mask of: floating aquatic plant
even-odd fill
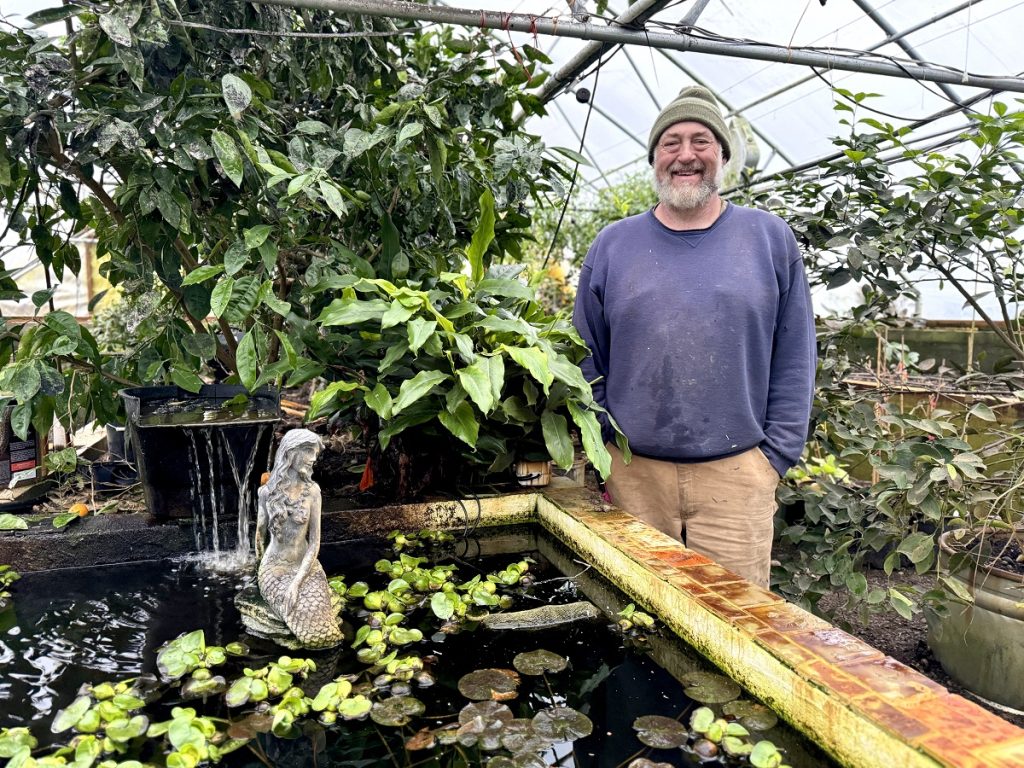
[[[548,672],[555,673],[563,671],[568,665],[568,660],[564,657],[546,650],[539,650],[521,653],[515,656],[513,660],[513,666],[522,674],[535,676],[542,675]]]

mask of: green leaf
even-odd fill
[[[244,268],[248,262],[249,258],[249,251],[245,243],[241,240],[235,240],[228,248],[224,254],[224,269],[227,275],[234,276]]]
[[[8,513],[2,513],[0,516],[0,530],[23,530],[28,528],[28,523],[21,517]]]
[[[132,45],[132,38],[130,29],[121,14],[116,10],[99,15],[99,23],[100,27],[108,36],[113,41],[119,45],[129,47]]]
[[[454,615],[455,609],[455,600],[457,599],[453,594],[442,592],[437,592],[433,594],[430,603],[432,612],[439,618],[443,620],[448,620]]]
[[[437,385],[449,378],[449,376],[439,371],[420,371],[414,377],[403,382],[399,390],[398,397],[394,400],[392,412],[395,416],[431,391]]]
[[[344,325],[351,325],[374,320],[381,320],[390,307],[390,303],[380,299],[363,300],[355,299],[336,299],[321,312],[317,320],[319,324],[327,326]]]
[[[593,411],[583,409],[571,399],[566,402],[572,418],[580,429],[583,446],[588,458],[603,478],[607,478],[611,470],[611,457],[605,446],[602,438],[600,425]]]
[[[392,417],[392,398],[386,387],[382,383],[378,382],[373,389],[365,395],[364,401],[381,419],[386,421]]]
[[[273,229],[272,225],[262,224],[251,227],[245,230],[244,235],[244,242],[246,247],[250,249],[259,248],[267,239]]]
[[[470,446],[475,448],[479,433],[479,425],[475,417],[473,408],[467,401],[461,401],[453,411],[443,410],[439,412],[438,419],[451,433]]]
[[[478,294],[510,297],[520,299],[531,300],[535,299],[535,291],[531,288],[518,280],[490,278],[479,282],[476,289]]]
[[[390,215],[386,212],[381,216],[380,225],[381,223],[382,254],[385,261],[390,263],[401,248],[399,232]]]
[[[381,325],[382,329],[386,329],[398,325],[407,321],[417,310],[413,307],[407,307],[398,301],[393,301],[388,310],[383,314]]]
[[[899,591],[894,588],[889,588],[889,592],[890,604],[899,615],[907,620],[912,620],[913,616],[913,602]]]
[[[68,730],[75,726],[91,706],[91,698],[87,696],[79,696],[67,707],[59,711],[55,717],[51,725],[51,732],[57,734]]]
[[[240,119],[245,109],[251,104],[253,96],[252,91],[248,84],[238,76],[229,73],[222,76],[222,94],[224,101],[228,108],[232,118],[236,120]]]
[[[190,285],[202,283],[212,277],[219,275],[225,271],[225,265],[217,264],[219,265],[205,265],[198,267],[186,275],[181,284],[183,287]]]
[[[318,182],[318,186],[323,197],[328,206],[338,219],[343,219],[347,212],[347,207],[343,196],[335,183],[328,181],[322,180]]]
[[[935,547],[935,543],[931,534],[916,532],[907,536],[897,547],[898,552],[907,556],[915,564],[922,561],[933,553]]]
[[[467,255],[471,269],[471,277],[474,283],[478,283],[482,280],[484,273],[483,257],[494,238],[495,212],[493,195],[489,189],[485,189],[479,198],[480,216],[469,247],[467,251]]]
[[[16,367],[10,378],[9,385],[14,396],[20,403],[28,403],[39,390],[41,385],[41,377],[37,368],[29,363],[16,363]]]
[[[969,415],[974,416],[986,421],[993,422],[997,420],[996,415],[990,407],[982,403],[977,403],[970,408]]]
[[[559,153],[572,160],[576,163],[587,167],[592,166],[590,162],[585,156],[574,150],[564,147],[552,147],[552,150]]]
[[[175,362],[171,367],[169,374],[171,379],[176,385],[189,392],[196,393],[200,390],[204,383],[196,373],[196,372],[180,363]]]
[[[399,132],[396,144],[396,148],[398,147],[406,141],[419,135],[423,132],[423,124],[416,122],[412,122],[404,125]]]
[[[490,358],[480,357],[476,362],[465,368],[458,370],[456,374],[460,383],[482,414],[486,415],[490,413],[495,403],[495,398],[491,383]]]
[[[562,415],[546,409],[541,415],[542,432],[548,453],[558,466],[564,469],[568,469],[572,467],[574,460],[574,454],[571,436],[569,432],[567,419]]]
[[[525,348],[502,345],[502,349],[507,352],[512,359],[523,368],[527,370],[534,379],[540,383],[545,394],[549,394],[549,389],[554,377],[549,367],[547,354],[541,349],[534,347]]]
[[[224,276],[219,280],[211,293],[210,302],[210,311],[214,316],[219,318],[223,316],[226,311],[231,300],[235,282],[232,277]]]
[[[234,183],[236,187],[240,187],[243,179],[243,159],[233,139],[227,134],[219,130],[213,130],[210,135],[215,154],[226,176]]]
[[[257,378],[258,357],[256,341],[256,329],[252,327],[243,337],[239,343],[236,352],[236,366],[240,381],[249,391],[253,391],[255,382]]]
[[[73,522],[79,518],[78,512],[61,512],[62,513],[53,516],[53,527],[58,528],[66,527],[68,523]]]
[[[427,321],[421,318],[414,318],[408,322],[407,331],[410,351],[416,353],[436,331],[438,325],[436,321]]]
[[[10,418],[11,427],[15,434],[22,440],[27,440],[28,433],[32,418],[32,402],[19,402],[12,412]]]
[[[336,398],[340,395],[346,395],[358,390],[366,390],[365,386],[356,382],[340,381],[335,381],[315,394],[311,399],[307,420],[314,420],[330,410]]]

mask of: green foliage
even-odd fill
[[[543,195],[559,197],[567,171],[511,119],[516,106],[531,114],[542,109],[530,90],[543,80],[536,57],[510,64],[484,37],[459,41],[450,30],[410,34],[386,20],[289,10],[240,2],[206,4],[189,18],[217,27],[369,33],[340,40],[256,35],[241,37],[177,25],[175,3],[160,0],[59,9],[80,30],[73,39],[16,31],[0,33],[1,194],[15,232],[35,249],[55,279],[78,271],[77,251],[54,234],[93,229],[104,274],[124,296],[123,325],[100,320],[102,343],[62,312],[8,330],[0,387],[18,398],[15,425],[21,435],[29,420],[114,418],[116,385],[170,381],[192,391],[213,374],[255,389],[268,384],[292,387],[323,378],[313,411],[344,416],[382,453],[407,429],[415,439],[397,442],[391,453],[410,451],[401,443],[433,444],[433,454],[459,453],[483,470],[497,472],[513,462],[518,442],[551,443],[564,463],[568,420],[542,432],[540,415],[559,411],[585,430],[597,422],[587,383],[567,371],[586,351],[569,327],[543,315],[528,288],[498,262],[518,259],[533,227],[526,203]],[[586,446],[597,466],[608,467],[603,446]],[[418,491],[404,476],[396,493]]]
[[[1020,491],[1024,449],[1015,420],[992,408],[1005,407],[990,393],[1004,393],[1013,400],[1023,391],[1024,338],[1016,321],[1024,294],[1018,235],[1024,180],[1016,169],[1024,141],[1024,114],[996,102],[990,115],[973,115],[974,125],[955,138],[952,148],[923,149],[905,143],[909,130],[858,116],[858,105],[871,96],[838,91],[847,99],[836,106],[848,115],[849,136],[834,140],[841,155],[808,175],[783,179],[745,195],[749,202],[774,209],[790,223],[805,247],[811,284],[834,286],[858,279],[871,286],[849,318],[828,318],[818,340],[821,354],[811,436],[805,458],[780,489],[779,502],[803,513],[780,528],[787,555],[773,572],[774,583],[788,597],[810,607],[828,590],[846,588],[849,603],[867,612],[888,607],[905,616],[949,594],[940,579],[924,593],[899,586],[897,568],[912,567],[920,574],[936,570],[938,535],[949,526],[1020,526],[1024,515]],[[993,375],[969,370],[950,383],[953,389],[984,394],[904,409],[884,391],[868,391],[848,384],[847,377],[860,361],[855,352],[858,340],[883,329],[896,298],[915,296],[921,283],[939,280],[956,291],[1003,343],[1007,353]],[[919,359],[913,349],[885,344],[882,363],[895,369],[913,370]],[[888,589],[870,589],[862,571],[872,561],[892,577]],[[990,316],[980,304],[983,297],[997,306]]]
[[[21,577],[10,565],[0,565],[0,611],[4,610],[11,605],[11,594],[8,588]]]

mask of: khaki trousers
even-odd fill
[[[634,456],[628,466],[615,444],[607,444],[614,460],[606,486],[612,500],[617,506],[744,578],[765,588],[769,586],[771,551],[774,532],[775,492],[780,478],[761,450],[756,447],[735,456],[703,462],[681,463]]]

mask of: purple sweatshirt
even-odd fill
[[[575,326],[594,354],[580,365],[598,403],[607,409],[625,434],[633,451],[647,457],[687,462],[721,458],[759,446],[781,477],[800,457],[807,435],[816,366],[815,331],[808,284],[794,235],[786,223],[773,214],[730,204],[711,228],[676,232],[661,224],[651,211],[613,223],[598,234],[581,271],[574,315]],[[605,438],[612,433],[605,423]]]

